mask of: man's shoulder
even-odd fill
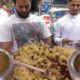
[[[65,20],[66,22],[67,16],[68,15],[65,15],[63,16],[54,22],[54,25],[59,24],[64,24]]]
[[[39,16],[34,14],[31,14],[30,12],[30,17],[28,18],[35,19],[36,21],[39,20],[40,20]]]
[[[60,20],[62,20],[66,19],[68,15],[65,15],[61,17]]]
[[[1,25],[2,26],[8,26],[12,24],[14,20],[15,21],[14,19],[13,21],[14,15],[15,14],[13,14],[8,17],[6,19]]]
[[[15,14],[11,14],[8,18],[9,19],[11,19],[15,17]]]
[[[11,14],[11,16],[10,14],[6,20],[6,22],[12,23],[12,22],[16,20],[16,18],[15,14]]]
[[[30,16],[37,17],[39,16],[31,13],[30,12]]]
[[[66,21],[68,15],[65,15],[63,16],[56,21],[57,22],[62,22]]]

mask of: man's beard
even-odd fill
[[[24,19],[28,17],[29,16],[29,12],[25,12],[21,13],[17,11],[17,13],[19,17]]]

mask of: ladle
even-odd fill
[[[5,77],[12,69],[14,65],[14,64],[27,68],[38,71],[44,73],[46,72],[46,70],[32,66],[28,64],[23,63],[12,58],[14,57],[9,53],[6,51],[2,49],[0,49],[0,77]]]

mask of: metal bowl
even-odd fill
[[[6,61],[7,61],[6,67],[5,70],[4,69],[1,73],[0,71],[0,77],[4,77],[8,75],[8,74],[11,70],[13,66],[13,56],[9,55],[11,54],[6,51],[2,49],[0,49],[0,56],[3,57],[3,58],[0,62],[1,62],[2,61],[2,62],[3,63],[1,65],[5,66],[5,64],[3,64],[4,61],[3,62],[2,60],[4,59]]]
[[[79,78],[79,80],[80,80],[80,55],[80,51],[77,51],[75,52],[68,58],[68,63],[67,61],[69,71],[70,71],[72,78],[74,77],[74,74],[76,78]]]

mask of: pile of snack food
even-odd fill
[[[76,50],[69,48],[65,48],[56,46],[52,48],[48,47],[46,44],[34,42],[32,42],[27,44],[26,44],[19,49],[15,54],[14,59],[15,59],[23,63],[27,64],[40,68],[47,70],[48,73],[44,74],[38,71],[33,70],[25,68],[21,66],[17,65],[15,65],[13,69],[13,73],[10,79],[11,80],[72,80],[67,67],[67,60],[70,54],[71,54]]]

